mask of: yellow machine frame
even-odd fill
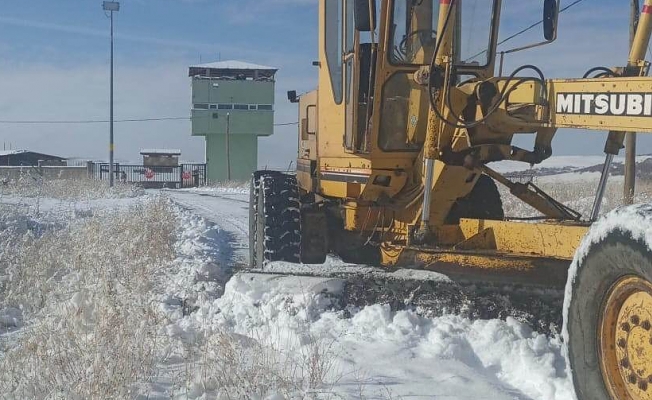
[[[320,0],[319,5],[319,89],[300,98],[300,127],[297,178],[303,194],[314,194],[320,200],[338,203],[343,230],[376,236],[384,265],[413,265],[454,273],[469,269],[475,273],[490,270],[498,274],[522,273],[531,281],[564,284],[566,268],[589,225],[559,206],[555,201],[522,184],[513,183],[487,166],[492,161],[513,160],[533,164],[541,162],[552,154],[551,142],[558,128],[577,128],[611,132],[604,150],[613,155],[622,147],[623,131],[652,132],[652,79],[647,77],[648,67],[644,57],[650,39],[652,0],[646,0],[627,66],[615,68],[597,78],[528,80],[494,76],[501,0],[494,0],[488,62],[482,68],[461,66],[455,63],[456,42],[455,3],[443,0],[439,4],[438,20],[437,53],[424,45],[411,65],[398,65],[390,61],[392,0],[381,1],[377,20],[381,23],[366,35],[370,37],[365,44],[348,9],[354,2]],[[511,221],[464,219],[453,225],[447,223],[447,217],[454,203],[470,193],[483,173],[508,187],[512,193],[541,212],[547,219],[535,224]],[[389,107],[382,94],[398,75],[410,89],[408,99],[412,123],[406,126],[406,137],[420,139],[420,151],[386,151],[379,146],[379,131]],[[327,47],[332,34],[327,25],[334,4],[341,4],[338,8],[342,42],[341,59],[333,65],[332,49]],[[419,30],[434,30],[431,18],[420,18],[421,11],[434,13],[434,2],[426,0],[413,7],[425,7],[413,13],[412,21]],[[523,150],[510,145],[515,133],[535,133],[535,150]],[[482,122],[461,127],[455,118],[462,115]],[[475,79],[453,85],[454,76],[472,73]],[[372,88],[366,88],[368,105],[358,100],[369,76]],[[339,67],[341,79],[340,88],[332,83],[333,71]],[[503,103],[500,94],[509,93],[509,104]],[[479,93],[487,90],[495,95],[483,98]],[[365,68],[365,57],[370,66],[368,74],[361,73]]]

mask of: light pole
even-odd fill
[[[103,1],[103,11],[110,11],[110,87],[110,106],[109,139],[110,143],[109,148],[109,165],[110,187],[114,187],[114,132],[113,130],[114,126],[114,106],[113,69],[114,65],[113,56],[114,52],[113,29],[113,12],[119,11],[120,7],[119,2],[109,1]]]
[[[227,181],[229,181],[230,183],[231,177],[231,173],[230,152],[230,113],[227,113],[226,116],[227,120],[226,121],[226,152],[227,174]]]
[[[624,194],[623,205],[632,205],[634,202],[636,178],[636,132],[627,132],[625,138],[625,149],[624,190]],[[639,0],[631,0],[631,7],[630,38],[630,44],[634,42],[640,14]]]

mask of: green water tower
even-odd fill
[[[207,168],[207,179],[211,182],[218,182],[230,180],[246,181],[257,168],[258,146],[258,137],[272,135],[274,120],[274,91],[276,68],[236,61],[223,61],[191,66],[188,73],[192,80],[192,136],[205,136],[205,149]]]

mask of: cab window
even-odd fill
[[[343,51],[342,47],[343,43],[342,37],[343,33],[343,9],[343,0],[330,0],[325,2],[325,54],[331,81],[334,98],[336,104],[341,104],[343,95]]]
[[[390,34],[390,46],[391,54],[390,59],[393,64],[429,64],[436,43],[437,31],[437,24],[439,16],[439,0],[396,0],[393,5],[392,14],[392,22]]]

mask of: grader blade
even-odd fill
[[[472,276],[448,275],[427,270],[407,269],[390,270],[360,265],[330,266],[299,265],[280,262],[272,262],[261,268],[239,268],[240,273],[295,279],[335,279],[341,282],[341,290],[328,296],[336,298],[338,309],[345,310],[351,307],[363,307],[375,304],[387,304],[395,311],[409,309],[416,310],[420,315],[431,317],[453,314],[472,319],[501,319],[512,318],[529,325],[532,329],[544,334],[555,334],[560,332],[562,319],[563,289],[526,283],[488,281],[482,276]]]

